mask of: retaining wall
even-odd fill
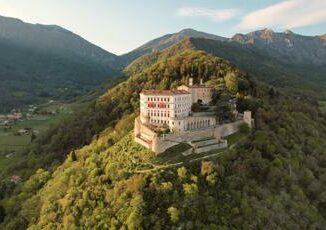
[[[217,126],[199,130],[194,130],[179,134],[172,133],[168,134],[164,134],[163,136],[159,136],[153,131],[147,127],[141,124],[139,117],[135,121],[135,128],[134,133],[136,142],[141,144],[145,146],[150,149],[157,154],[163,153],[167,149],[180,143],[184,142],[188,142],[200,140],[207,138],[214,138],[218,140],[224,137],[235,133],[239,130],[239,126],[245,121],[239,120],[235,122],[221,125],[217,125]],[[206,152],[211,150],[205,150]]]

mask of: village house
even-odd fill
[[[29,130],[24,128],[20,129],[17,131],[17,134],[21,136],[24,135],[29,134]]]

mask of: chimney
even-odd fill
[[[203,85],[203,79],[201,77],[200,81],[200,85]]]
[[[193,78],[189,78],[189,86],[192,86],[193,84]]]

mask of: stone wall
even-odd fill
[[[223,141],[215,145],[206,146],[199,148],[195,149],[195,153],[199,154],[200,153],[208,152],[209,151],[221,149],[226,148],[228,144],[227,145],[227,140],[223,140]]]
[[[235,133],[239,130],[239,126],[245,121],[239,120],[235,122],[216,126],[200,130],[187,131],[183,133],[178,134],[174,133],[166,134],[159,136],[153,131],[141,123],[139,117],[135,119],[135,127],[134,131],[135,137],[135,141],[145,146],[150,149],[157,154],[162,153],[169,148],[183,142],[188,142],[206,139],[207,138],[214,138],[218,140],[224,137]]]
[[[141,138],[149,141],[152,141],[155,136],[157,136],[157,134],[149,128],[141,123],[141,122],[138,116],[135,120],[134,133],[135,137],[140,136],[138,137],[143,137]]]
[[[171,141],[167,140],[163,140],[162,137],[155,137],[152,142],[152,146],[151,150],[157,155],[164,152],[165,151],[169,148],[179,144],[178,142]]]
[[[230,135],[237,132],[239,130],[239,126],[245,122],[243,120],[239,120],[232,123],[225,124],[219,125],[216,129],[216,135],[222,138],[226,136]]]

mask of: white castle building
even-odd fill
[[[200,102],[204,104],[211,102],[214,89],[213,88],[202,84],[198,85],[192,85],[192,80],[191,78],[189,86],[181,86],[176,90],[143,90],[140,94],[140,119],[142,123],[155,127],[164,127],[169,128],[171,132],[182,132],[197,129],[205,128],[216,125],[216,121],[215,117],[209,116],[191,116],[191,107],[193,103]]]
[[[238,120],[232,123],[224,124],[216,124],[216,116],[214,112],[191,112],[192,103],[197,103],[209,105],[212,100],[214,89],[201,83],[195,86],[191,78],[188,86],[183,85],[174,90],[143,90],[140,94],[140,115],[135,120],[134,134],[136,142],[150,149],[157,154],[164,152],[167,149],[179,143],[186,142],[193,146],[195,154],[216,149],[222,148],[227,146],[227,141],[222,138],[231,134],[237,132],[240,124],[245,123],[249,125],[252,123],[250,111],[245,112],[242,120]],[[161,135],[159,131],[165,131],[169,130],[168,134]]]

